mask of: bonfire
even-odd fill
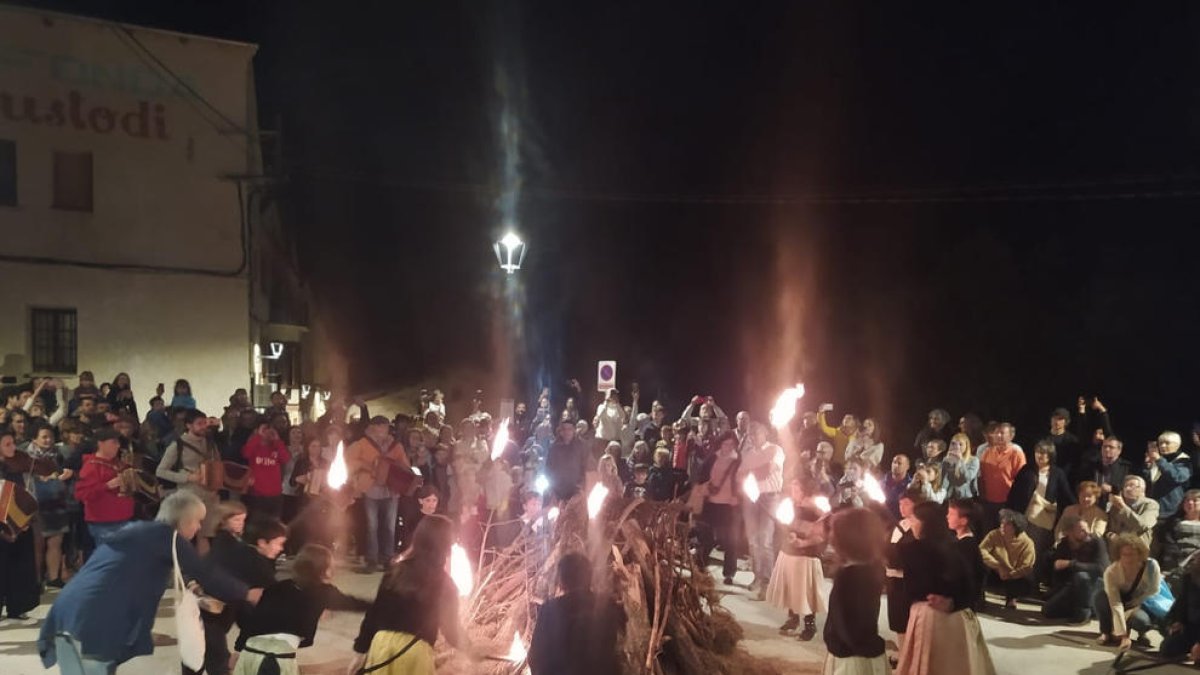
[[[539,606],[552,596],[557,585],[556,566],[562,555],[577,551],[585,553],[595,564],[594,587],[597,593],[610,594],[624,609],[628,620],[617,645],[624,673],[683,674],[687,673],[778,674],[774,664],[752,656],[738,644],[743,638],[742,626],[721,604],[711,574],[697,566],[689,548],[689,516],[683,502],[663,503],[608,497],[595,517],[589,518],[587,496],[581,494],[562,506],[556,518],[545,517],[540,528],[528,528],[506,549],[486,552],[472,592],[462,602],[463,623],[473,643],[494,646],[496,656],[475,664],[439,640],[437,663],[439,673],[503,675],[528,672],[522,649],[529,644]]]

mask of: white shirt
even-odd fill
[[[624,425],[624,410],[619,404],[607,401],[598,406],[594,421],[595,437],[607,441],[620,441],[621,430]]]

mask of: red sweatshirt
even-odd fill
[[[81,472],[75,486],[75,496],[84,506],[85,521],[95,523],[114,523],[128,521],[134,516],[134,501],[133,497],[119,495],[119,488],[109,488],[106,483],[118,476],[120,466],[117,460],[106,460],[93,453],[83,456]]]
[[[268,442],[261,435],[254,433],[243,447],[242,454],[249,466],[253,480],[246,493],[255,496],[272,497],[279,496],[282,492],[282,468],[290,459],[290,454],[282,440]]]

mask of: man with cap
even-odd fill
[[[120,434],[112,428],[102,428],[94,433],[95,453],[84,455],[79,476],[75,486],[75,496],[84,508],[84,519],[92,539],[97,546],[133,518],[135,503],[133,497],[125,494],[121,487],[120,471],[124,468],[119,462]]]
[[[384,415],[371,417],[364,436],[345,449],[345,458],[354,490],[363,492],[366,517],[366,539],[364,571],[384,570],[394,551],[396,544],[395,529],[397,521],[399,496],[389,489],[387,474],[393,468],[411,471],[411,465],[403,446],[390,435],[390,422]]]
[[[1054,444],[1056,452],[1057,464],[1070,476],[1075,476],[1080,471],[1083,451],[1083,446],[1079,438],[1067,429],[1071,419],[1069,411],[1065,408],[1060,407],[1051,412],[1050,421],[1049,438]]]

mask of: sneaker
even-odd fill
[[[733,577],[729,576],[725,576],[723,580],[724,584],[727,585],[734,585],[734,581]]]
[[[806,642],[812,640],[816,634],[816,629],[815,624],[806,623],[805,627],[802,632],[797,635],[797,640]]]
[[[1132,646],[1142,649],[1147,649],[1147,650],[1151,648],[1151,643],[1149,639],[1145,634],[1140,634],[1136,639],[1132,640]]]
[[[61,579],[56,579],[45,582],[47,587],[57,589],[61,589],[65,586],[65,582]]]

